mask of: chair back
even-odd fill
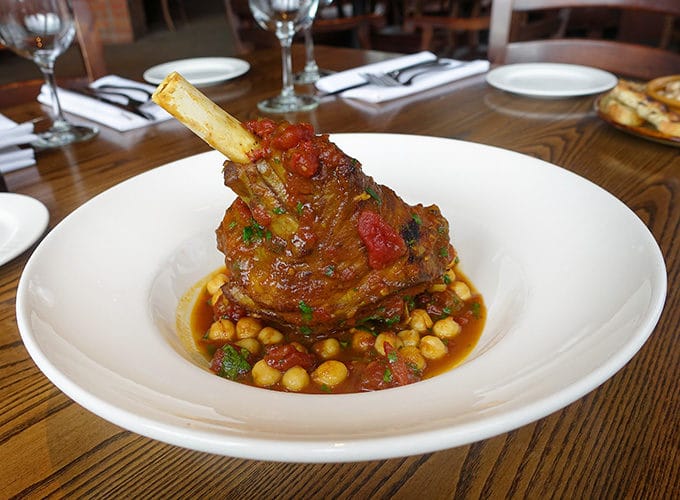
[[[680,53],[659,47],[610,39],[571,38],[562,35],[572,9],[583,8],[598,8],[615,9],[637,15],[644,12],[661,15],[666,29],[672,29],[674,18],[680,18],[680,0],[494,0],[492,4],[488,56],[493,64],[504,64],[526,62],[553,62],[583,64],[603,69],[620,75],[648,80],[660,76],[680,73]],[[527,19],[527,14],[537,12],[559,13],[563,21],[551,38],[532,39],[532,26],[521,21]],[[662,33],[661,40],[668,40],[668,33]]]
[[[454,51],[458,49],[466,49],[472,54],[478,51],[480,44],[480,33],[488,31],[490,24],[490,17],[489,12],[491,0],[472,0],[464,2],[460,0],[452,0],[432,6],[430,1],[419,0],[414,4],[413,13],[408,16],[404,23],[405,32],[420,32],[420,50],[433,50],[441,54],[448,53],[455,55]],[[436,32],[444,34],[447,40],[444,49],[435,50],[434,43]],[[462,43],[466,46],[458,47],[456,37],[463,34],[468,39]]]
[[[386,22],[385,16],[368,11],[369,3],[360,1],[348,2],[337,0],[332,4],[332,8],[336,10],[337,15],[330,18],[323,18],[317,15],[312,28],[314,34],[342,33],[341,32],[351,33],[354,39],[352,43],[364,49],[371,49],[370,29],[382,27]],[[237,43],[237,50],[242,53],[247,52],[260,48],[278,47],[278,42],[272,34],[263,30],[256,23],[249,8],[248,0],[224,0],[228,23],[236,35]],[[352,15],[344,15],[343,3],[352,4]]]
[[[104,54],[103,44],[93,16],[90,7],[88,0],[72,0],[72,5],[74,12],[78,45],[81,53],[88,80],[93,81],[107,74],[107,69]]]

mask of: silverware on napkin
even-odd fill
[[[405,72],[410,70],[441,66],[445,66],[449,64],[449,61],[442,60],[438,58],[432,60],[422,61],[399,68],[394,69],[385,73],[396,80]],[[349,90],[362,87],[373,84],[373,82],[363,76],[363,74],[359,74],[364,80],[363,82],[347,86],[327,92],[321,92],[320,95],[322,97],[335,95]]]
[[[151,114],[140,108],[145,102],[134,99],[127,95],[121,92],[113,92],[105,90],[99,91],[96,89],[88,87],[82,87],[84,88],[70,89],[73,92],[83,95],[119,108],[120,109],[133,113],[152,122],[156,118]],[[114,96],[124,97],[128,102],[121,102],[115,98],[107,97],[107,95]]]

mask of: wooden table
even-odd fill
[[[0,268],[0,497],[24,496],[193,497],[248,498],[496,498],[500,497],[633,498],[677,498],[680,481],[678,371],[680,356],[677,337],[680,314],[680,150],[627,135],[600,121],[591,110],[593,97],[548,101],[513,96],[489,87],[480,76],[438,88],[409,101],[396,101],[374,109],[352,105],[340,98],[329,98],[314,112],[289,118],[311,121],[319,132],[382,132],[422,134],[468,140],[514,150],[552,162],[588,178],[620,198],[647,224],[659,243],[667,263],[669,288],[665,309],[652,336],[628,365],[596,390],[556,413],[506,434],[458,448],[413,457],[361,463],[307,465],[250,461],[190,451],[132,434],[83,409],[58,390],[37,368],[22,345],[15,319],[16,286],[30,251]],[[9,190],[39,198],[51,213],[50,229],[89,198],[126,179],[164,163],[209,149],[176,121],[122,134],[103,128],[97,140],[38,155],[37,166],[6,175]],[[207,94],[242,120],[256,116],[255,102],[279,90],[279,53],[272,51],[249,55],[252,71],[235,81],[206,89]],[[321,66],[337,70],[384,58],[385,54],[319,47],[317,53]],[[45,111],[30,101],[0,110],[16,122],[34,118]],[[298,50],[295,62],[303,61]]]

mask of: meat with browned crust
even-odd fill
[[[389,320],[402,314],[404,297],[413,297],[441,278],[455,254],[449,240],[448,224],[437,206],[409,206],[390,189],[377,183],[363,172],[360,163],[346,155],[323,135],[315,135],[311,126],[304,124],[275,123],[267,119],[248,122],[245,126],[260,139],[261,148],[251,153],[251,162],[246,164],[226,162],[224,168],[225,184],[237,193],[238,198],[228,209],[217,231],[218,248],[224,253],[228,279],[222,291],[234,310],[273,321],[282,327],[308,333],[325,334],[354,325],[369,317]]]

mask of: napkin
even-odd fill
[[[451,59],[439,59],[449,63],[452,67],[451,69],[434,71],[420,75],[410,86],[388,87],[382,87],[374,85],[369,85],[347,90],[341,93],[342,97],[357,99],[373,103],[377,103],[395,99],[427,90],[463,78],[488,71],[491,64],[486,60],[462,61]],[[424,51],[418,53],[366,65],[341,72],[319,79],[316,84],[317,89],[322,92],[334,92],[339,89],[363,83],[365,79],[359,75],[363,73],[383,73],[413,65],[418,63],[437,60],[437,56],[431,52]],[[420,70],[414,69],[414,73]]]
[[[35,157],[33,148],[20,148],[18,145],[28,144],[37,138],[33,131],[33,123],[30,122],[19,124],[0,114],[0,172],[4,173],[21,168],[31,166],[35,164]]]
[[[167,120],[172,116],[150,100],[140,108],[153,116],[154,120],[148,120],[136,114],[90,97],[64,89],[58,87],[57,92],[63,110],[70,113],[75,114],[122,132],[147,126]],[[142,89],[153,92],[156,87],[143,83],[127,79],[114,75],[107,75],[91,83],[90,87],[95,88],[105,85],[113,85],[119,87],[130,87]],[[51,95],[44,84],[38,97],[38,101],[44,104],[51,105]],[[116,91],[137,99],[146,98],[146,96],[137,91],[132,90],[116,89]],[[117,100],[122,103],[126,102],[125,97],[117,97],[111,94],[101,95],[112,100]]]

